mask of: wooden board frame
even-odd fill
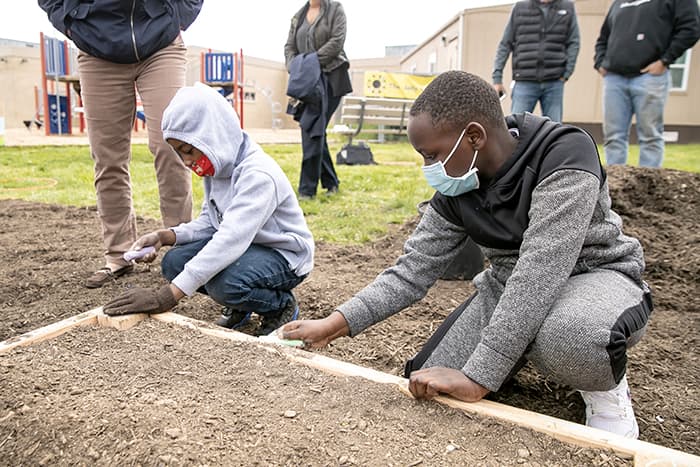
[[[572,422],[495,402],[484,400],[474,403],[466,403],[447,396],[438,396],[435,401],[459,410],[497,419],[551,436],[561,441],[579,446],[613,451],[619,456],[633,459],[636,467],[700,467],[700,457],[640,440],[634,440]],[[265,349],[282,355],[290,360],[334,375],[348,377],[359,377],[378,383],[392,385],[411,398],[408,388],[408,379],[335,359],[313,352],[264,342],[255,337],[242,333],[215,327],[207,323],[170,312],[160,314],[149,315],[155,320],[190,328],[209,336],[258,345]],[[100,307],[0,342],[0,354],[19,346],[26,346],[56,337],[78,326],[95,325],[125,330],[148,318],[148,314],[136,314],[114,317],[106,316]]]

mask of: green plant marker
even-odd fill
[[[304,343],[302,340],[293,340],[283,339],[278,336],[277,329],[271,333],[267,335],[261,336],[259,338],[262,342],[291,347],[303,347]]]

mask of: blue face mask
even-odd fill
[[[454,197],[475,189],[479,187],[478,170],[474,166],[479,150],[475,150],[473,160],[467,172],[463,175],[459,177],[451,177],[446,172],[445,165],[455,152],[461,141],[466,131],[466,127],[462,132],[454,147],[444,161],[435,163],[431,165],[422,167],[425,177],[429,185],[444,195]]]

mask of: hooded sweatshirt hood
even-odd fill
[[[176,245],[207,240],[201,250],[185,264],[184,270],[171,281],[187,295],[192,295],[221,271],[234,263],[254,244],[274,249],[286,259],[291,269],[300,277],[309,273],[313,266],[314,242],[293,189],[287,177],[275,160],[268,155],[242,131],[236,112],[225,98],[206,85],[180,88],[164,112],[162,122],[164,139],[174,138],[196,147],[211,161],[215,171],[214,175],[203,177],[204,194],[201,213],[197,219],[171,228],[176,236]]]
[[[207,85],[197,83],[193,86],[181,88],[173,98],[164,112],[162,120],[163,139],[174,138],[192,145],[204,153],[211,162],[215,169],[214,177],[230,177],[234,167],[238,164],[247,144],[247,137],[241,128],[239,118],[230,103],[219,93]]]

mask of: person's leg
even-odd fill
[[[143,103],[146,118],[150,152],[154,155],[154,162],[159,190],[161,216],[164,227],[169,227],[190,221],[192,217],[192,202],[191,172],[168,143],[164,141],[161,128],[161,120],[163,112],[178,89],[185,85],[186,63],[186,48],[179,37],[172,44],[156,53],[138,66],[136,84]]]
[[[415,356],[406,363],[404,374],[408,378],[411,372],[420,368],[443,367],[461,369],[466,363],[481,339],[481,331],[487,325],[503,291],[503,285],[490,275],[490,271],[485,271],[474,278],[478,291],[453,311],[443,322]]]
[[[626,164],[628,155],[628,140],[633,110],[631,96],[629,90],[629,79],[609,72],[604,78],[603,93],[603,125],[605,158],[607,165]]]
[[[542,372],[558,382],[583,391],[602,391],[614,388],[625,374],[627,358],[626,353],[627,349],[637,343],[644,332],[650,311],[644,305],[644,290],[624,275],[611,270],[596,270],[591,272],[572,276],[566,284],[540,329],[526,356]]]
[[[661,75],[643,74],[631,80],[631,86],[632,100],[636,117],[636,129],[640,147],[639,160],[640,166],[657,168],[661,167],[664,154],[664,141],[663,137],[664,123],[663,114],[670,86],[670,76],[667,72]]]
[[[184,270],[186,263],[190,261],[208,243],[210,239],[204,239],[172,247],[163,257],[161,261],[161,269],[163,277],[170,282]],[[199,292],[206,293],[203,287]]]
[[[561,122],[563,114],[563,102],[564,82],[558,79],[556,80],[552,80],[541,83],[542,89],[542,94],[540,98],[540,102],[542,109],[543,116],[549,117],[552,121]]]
[[[295,301],[291,291],[305,278],[297,276],[291,269],[288,262],[280,253],[271,248],[253,244],[248,249],[240,258],[216,275],[204,286],[209,296],[218,303],[235,309],[257,313],[263,317],[275,315],[282,311],[286,306]]]
[[[115,271],[130,266],[122,257],[136,239],[136,222],[132,204],[129,165],[131,157],[131,132],[135,113],[134,66],[112,63],[81,52],[78,56],[78,62],[81,87],[81,95],[85,109],[91,152],[94,163],[94,182],[96,193],[98,214],[102,227],[106,266]],[[102,286],[96,283],[95,287]]]
[[[638,437],[638,426],[635,418],[626,377],[627,350],[638,342],[644,333],[652,309],[651,296],[630,279],[619,273],[608,270],[598,270],[571,277],[565,286],[526,354],[526,358],[547,376],[558,382],[580,390],[587,407],[586,418],[587,425],[633,438]]]
[[[327,143],[327,137],[324,133],[323,142],[323,153],[321,165],[321,172],[320,179],[322,187],[330,193],[337,191],[339,183],[340,183],[335,170],[330,152]],[[336,110],[341,100],[341,97],[331,96],[330,93],[330,86],[327,86],[328,98],[328,108],[326,114],[326,122],[329,122],[333,114]]]
[[[516,81],[512,91],[511,99],[512,103],[511,110],[512,113],[533,112],[541,94],[540,85],[538,82],[530,81]]]
[[[305,197],[315,197],[321,173],[323,154],[324,137],[311,137],[307,131],[301,128],[302,140],[302,161],[298,191],[300,196]]]

